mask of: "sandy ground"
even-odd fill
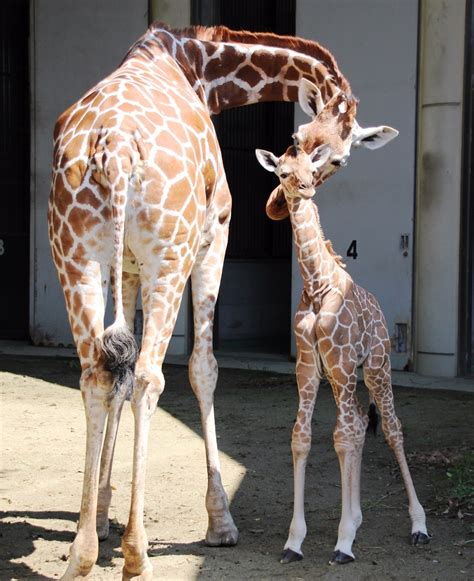
[[[197,404],[188,385],[186,368],[166,367],[167,386],[153,421],[148,466],[145,522],[156,579],[289,579],[380,580],[389,579],[474,579],[472,542],[466,545],[473,518],[448,518],[443,512],[447,506],[448,484],[444,462],[433,461],[440,449],[448,457],[461,448],[473,447],[472,416],[474,397],[469,394],[396,388],[397,409],[406,433],[406,448],[420,499],[427,510],[432,544],[417,549],[409,545],[410,525],[402,482],[391,455],[381,436],[367,438],[362,483],[364,522],[355,543],[356,563],[332,567],[327,564],[336,538],[340,503],[339,471],[331,435],[336,412],[329,387],[321,387],[314,424],[314,443],[307,474],[307,534],[304,561],[284,566],[278,563],[292,513],[292,477],[290,435],[297,403],[294,376],[236,370],[221,370],[216,400],[216,411],[224,482],[232,503],[232,511],[242,537],[235,548],[208,548],[203,543],[206,525],[204,495],[206,486],[205,461]],[[0,579],[56,579],[65,570],[68,548],[74,537],[81,491],[85,428],[81,397],[77,388],[79,372],[75,360],[0,358],[3,481],[1,487]],[[133,425],[130,407],[126,404],[119,436],[113,479],[115,490],[111,512],[113,523],[110,538],[101,544],[99,560],[90,578],[96,580],[121,579],[120,537],[128,512]]]

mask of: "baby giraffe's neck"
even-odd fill
[[[313,298],[326,292],[335,285],[334,275],[339,269],[335,259],[328,250],[320,223],[318,210],[315,204],[309,199],[286,197],[294,236],[298,260],[305,290],[309,297]]]

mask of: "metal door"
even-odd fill
[[[293,126],[293,105],[289,103],[263,103],[224,111],[213,118],[222,152],[225,169],[233,200],[231,225],[223,277],[216,314],[217,318],[215,329],[217,347],[221,349],[275,351],[287,354],[289,349],[291,280],[291,231],[289,222],[273,222],[265,215],[265,204],[268,196],[277,183],[274,177],[260,167],[255,159],[255,148],[266,148],[281,154],[290,143]],[[267,31],[282,34],[294,34],[296,0],[243,0],[236,2],[214,0],[193,3],[193,18],[196,23],[221,24],[237,30]]]

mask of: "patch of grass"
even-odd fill
[[[459,503],[466,504],[472,504],[474,501],[474,452],[467,452],[457,459],[447,471],[446,474],[450,482],[450,487],[449,496],[458,499]]]
[[[442,513],[449,517],[463,519],[467,526],[470,534],[474,534],[473,512],[474,506],[474,451],[465,452],[455,460],[445,473],[448,478],[448,508]],[[474,543],[474,539],[463,541],[463,545]]]

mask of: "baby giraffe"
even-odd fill
[[[297,354],[296,370],[299,396],[299,407],[292,435],[292,448],[294,468],[294,510],[288,537],[280,562],[286,563],[304,558],[301,547],[307,532],[304,514],[304,485],[306,464],[311,445],[311,421],[320,382],[324,373],[331,384],[337,407],[337,418],[334,434],[334,446],[340,463],[342,490],[342,509],[337,541],[330,563],[348,563],[355,559],[351,546],[362,520],[360,501],[360,476],[362,453],[368,421],[359,404],[356,395],[357,367],[363,365],[365,383],[381,414],[383,432],[398,462],[408,496],[412,545],[429,543],[424,511],[417,497],[404,452],[401,424],[395,413],[391,380],[389,335],[383,313],[375,297],[354,282],[324,237],[321,227],[317,208],[313,201],[318,174],[323,170],[331,152],[329,145],[320,145],[309,155],[293,145],[279,158],[265,150],[256,150],[257,157],[262,166],[279,177],[289,211],[304,287],[295,319]]]

